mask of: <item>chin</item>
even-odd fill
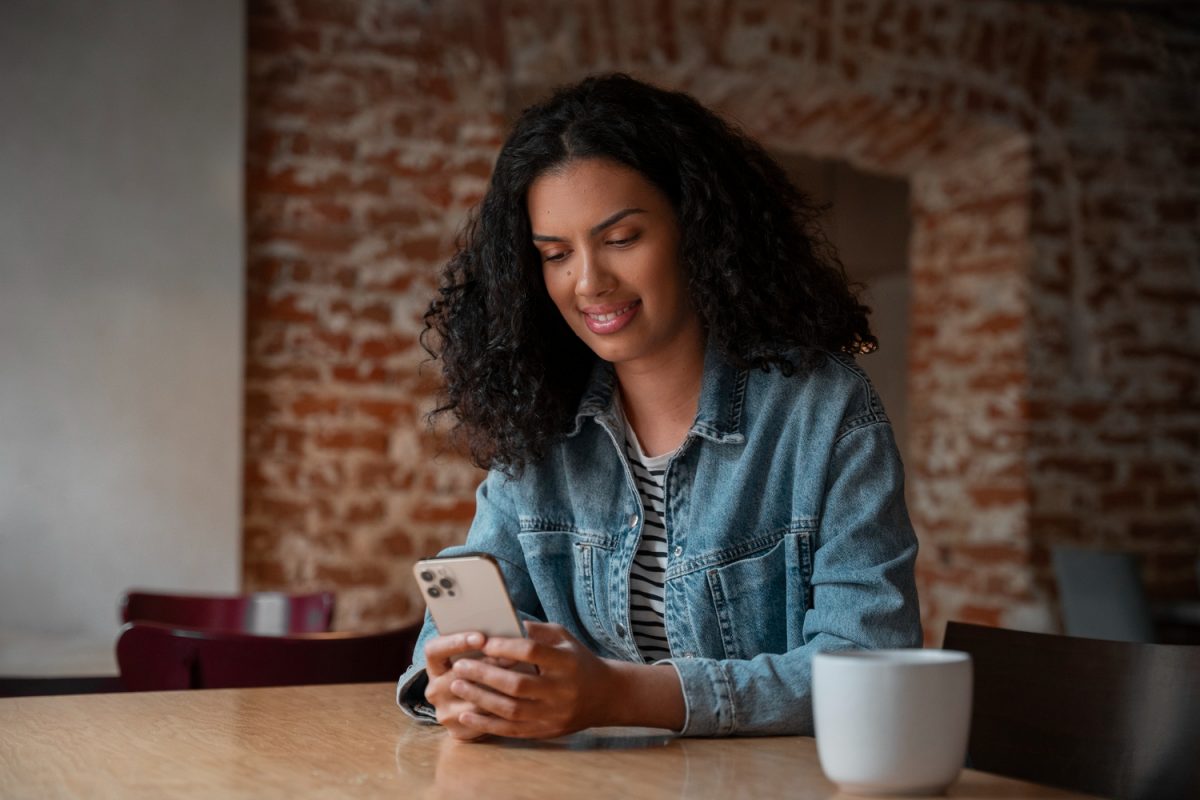
[[[633,357],[628,348],[613,346],[607,346],[603,343],[585,340],[589,348],[598,358],[611,363],[619,363],[628,360]]]

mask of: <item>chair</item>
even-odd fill
[[[115,647],[122,683],[128,691],[255,687],[336,683],[354,683],[395,680],[409,664],[420,625],[379,633],[321,633],[267,636],[231,631],[185,629],[155,622],[135,622],[124,625]]]
[[[1031,633],[952,622],[948,624],[943,647],[971,653],[974,664],[974,698],[968,756],[972,768],[1108,797],[1169,799],[1200,796],[1200,647],[1121,642]]]
[[[152,621],[191,628],[236,631],[274,635],[330,631],[334,608],[334,594],[330,592],[291,595],[277,592],[265,592],[228,596],[171,594],[137,590],[125,592],[120,605],[122,622]]]
[[[1058,587],[1065,632],[1070,636],[1123,641],[1154,642],[1154,629],[1151,611],[1146,598],[1136,559],[1132,553],[1060,547],[1055,547],[1051,555]]]

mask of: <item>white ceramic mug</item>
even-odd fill
[[[965,761],[972,702],[972,664],[968,653],[943,650],[903,649],[899,650],[851,650],[820,653],[814,657],[812,679],[814,722],[819,759],[825,774],[846,793],[871,795],[939,794],[956,779]]]

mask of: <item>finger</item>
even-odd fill
[[[450,660],[453,656],[474,651],[479,651],[484,645],[487,639],[479,632],[469,632],[442,636],[438,636],[431,639],[425,644],[425,653],[428,671],[432,674],[440,674],[450,668]]]
[[[451,671],[454,676],[489,688],[511,697],[525,699],[538,699],[545,693],[538,691],[545,681],[525,673],[488,664],[478,660],[471,659],[457,661]]]
[[[542,724],[507,720],[498,717],[488,716],[472,712],[465,712],[459,716],[460,723],[467,728],[491,735],[515,738],[546,738],[555,735]]]
[[[487,641],[483,649],[485,655],[495,658],[504,658],[516,662],[522,662],[542,667],[555,666],[563,662],[567,656],[560,650],[551,645],[538,642],[528,638],[515,638],[497,637]]]
[[[485,657],[481,660],[485,663],[504,668],[512,668],[516,662],[514,662],[509,659],[499,658]]]
[[[500,693],[483,686],[464,680],[456,680],[452,685],[452,691],[460,698],[475,708],[464,709],[464,712],[476,713],[484,716],[488,715],[511,721],[520,721],[528,718],[530,714],[530,706],[533,701],[517,699]]]
[[[439,714],[438,721],[450,734],[455,739],[461,741],[474,741],[486,737],[485,733],[463,724],[458,717],[465,713],[476,713],[483,717],[488,715],[468,703],[458,702],[453,709],[449,710],[446,714]]]

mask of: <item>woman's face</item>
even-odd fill
[[[647,367],[666,362],[685,348],[702,347],[703,338],[700,320],[688,302],[678,251],[680,232],[674,211],[667,198],[637,171],[607,160],[581,159],[540,177],[529,188],[527,203],[534,244],[541,254],[546,289],[569,326],[600,358],[618,365],[640,364]]]

